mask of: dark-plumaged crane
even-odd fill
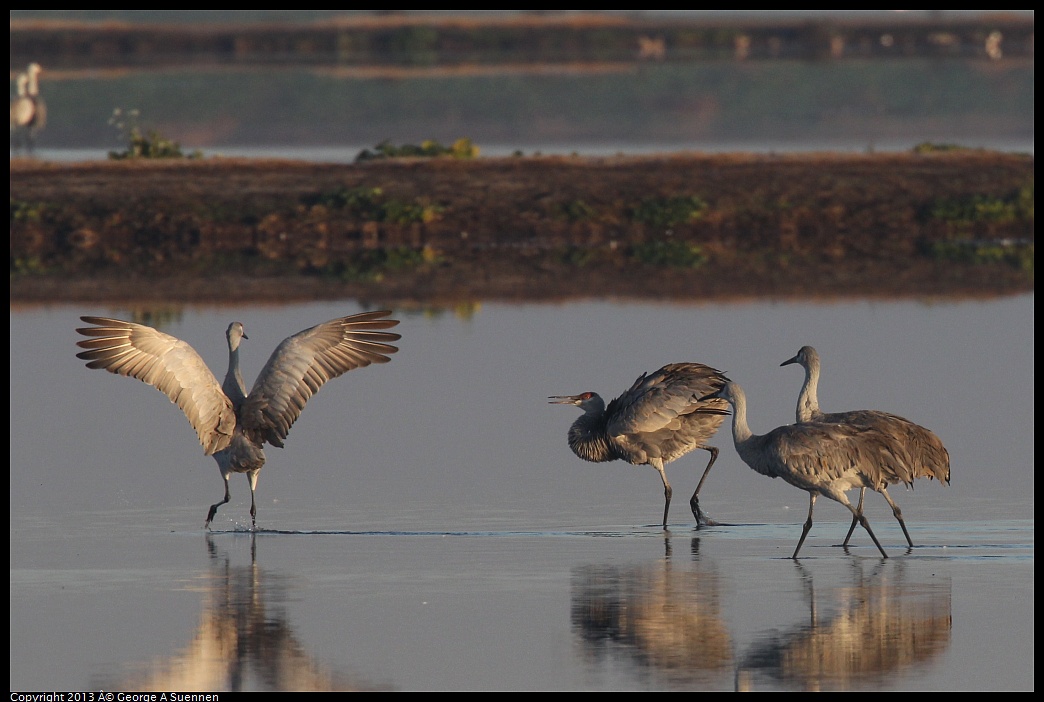
[[[718,448],[705,444],[716,432],[728,414],[727,403],[720,399],[700,400],[703,396],[718,391],[728,380],[720,371],[699,363],[675,363],[666,365],[654,373],[640,375],[630,388],[607,405],[597,393],[585,392],[578,395],[549,397],[552,404],[572,404],[583,410],[584,414],[573,423],[568,432],[568,443],[573,452],[583,460],[597,462],[623,460],[636,465],[650,465],[658,471],[664,487],[665,502],[662,527],[666,528],[673,490],[664,471],[666,464],[698,448],[709,451],[710,459],[689,504],[699,526],[707,523],[698,503],[699,492],[718,455]]]

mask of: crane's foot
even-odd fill
[[[721,524],[706,516],[700,507],[698,498],[694,497],[690,502],[690,506],[698,528],[709,526],[718,526]]]

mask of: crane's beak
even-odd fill
[[[787,360],[780,364],[781,367],[786,365],[799,363],[799,360],[798,355]]]
[[[581,400],[581,396],[577,395],[572,396],[549,396],[550,404],[565,404],[578,405]]]
[[[699,402],[703,402],[707,400],[717,398],[721,398],[721,390],[720,390],[713,393],[703,396],[698,399]]]

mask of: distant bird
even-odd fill
[[[608,408],[597,393],[587,392],[571,396],[550,396],[551,404],[572,404],[585,412],[568,430],[568,443],[573,452],[584,461],[605,462],[620,459],[636,465],[650,465],[658,471],[664,486],[665,503],[662,528],[667,529],[667,519],[673,491],[665,473],[664,465],[698,448],[709,451],[710,459],[689,504],[698,524],[706,522],[697,500],[699,491],[718,455],[718,449],[705,443],[714,435],[728,414],[727,403],[718,399],[704,400],[698,399],[720,389],[727,379],[719,370],[697,363],[677,363],[666,365],[652,374],[642,374],[627,391],[609,403]]]
[[[25,72],[19,74],[16,79],[17,95],[11,103],[10,123],[12,143],[20,144],[24,142],[28,154],[33,151],[37,134],[43,129],[46,123],[46,105],[39,93],[39,75],[43,69],[36,63],[30,63]]]
[[[390,361],[388,355],[399,350],[388,343],[402,338],[398,334],[379,331],[396,326],[399,321],[385,318],[391,311],[373,311],[338,318],[300,332],[283,340],[271,355],[248,395],[239,367],[239,343],[247,337],[241,322],[231,322],[226,331],[230,361],[223,383],[219,383],[197,352],[187,343],[148,326],[104,317],[85,316],[80,319],[95,326],[77,329],[78,333],[91,338],[76,343],[85,350],[76,356],[87,361],[87,368],[100,368],[116,374],[133,377],[159,389],[181,408],[197,433],[206,455],[214,455],[225,484],[224,499],[210,507],[204,528],[208,528],[219,506],[230,501],[229,478],[232,473],[246,473],[251,489],[251,519],[256,529],[255,491],[258,474],[265,463],[264,442],[282,448],[284,439],[308,400],[324,383],[353,369]]]
[[[802,423],[811,421],[852,424],[877,429],[892,445],[892,455],[899,456],[904,460],[882,462],[882,470],[875,477],[875,483],[861,487],[856,513],[862,514],[865,491],[868,487],[882,494],[890,506],[911,548],[913,544],[899,508],[887,492],[887,485],[903,483],[912,490],[914,480],[918,478],[938,479],[943,486],[950,483],[950,466],[948,452],[939,438],[931,431],[900,416],[876,410],[861,410],[824,414],[819,408],[817,390],[820,373],[820,357],[812,346],[803,346],[794,357],[780,365],[799,364],[805,369],[805,381],[799,396],[796,412],[796,421]],[[842,546],[847,546],[858,520],[855,516]]]
[[[811,526],[814,504],[820,494],[844,505],[853,513],[853,517],[864,527],[885,558],[886,554],[870,527],[868,520],[849,503],[846,490],[875,484],[882,454],[891,449],[878,432],[850,424],[814,422],[783,425],[764,435],[753,435],[747,423],[746,395],[736,382],[727,382],[721,390],[702,399],[722,398],[733,406],[733,435],[735,447],[743,461],[760,474],[783,479],[790,484],[808,492],[810,496],[809,513],[792,559],[796,558]]]

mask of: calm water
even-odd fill
[[[1034,149],[1034,68],[1031,61],[947,61],[906,59],[871,61],[735,61],[640,63],[613,71],[552,70],[540,65],[532,72],[508,70],[500,74],[359,78],[330,69],[209,70],[197,67],[159,71],[42,71],[40,92],[47,104],[47,126],[39,136],[37,156],[47,160],[103,159],[109,150],[125,151],[132,127],[178,142],[186,153],[198,150],[207,156],[264,154],[344,162],[386,140],[397,146],[435,140],[447,145],[466,136],[489,157],[534,152],[595,155],[683,150],[765,152],[820,150],[849,151],[905,151],[924,141],[1032,153]]]
[[[309,403],[282,450],[271,448],[258,484],[258,534],[249,533],[247,480],[233,475],[231,502],[220,510],[211,535],[202,530],[207,507],[223,494],[219,473],[179,411],[157,392],[135,381],[85,369],[74,356],[79,314],[130,315],[128,309],[69,306],[11,309],[11,530],[11,690],[159,689],[646,690],[819,689],[1032,690],[1034,657],[1033,295],[982,301],[825,302],[664,305],[599,302],[522,306],[482,304],[461,312],[398,310],[401,352],[386,366],[360,369],[330,383]],[[911,552],[882,497],[867,495],[867,515],[891,558],[883,560],[863,532],[848,551],[838,548],[850,520],[844,507],[822,499],[799,563],[789,559],[807,512],[807,494],[754,473],[736,455],[727,429],[713,440],[723,451],[701,495],[704,508],[725,526],[696,530],[684,500],[674,500],[668,533],[661,530],[662,486],[649,467],[583,463],[569,452],[564,436],[577,410],[547,404],[547,396],[593,390],[614,397],[640,373],[673,361],[696,360],[724,369],[747,390],[751,428],[760,434],[792,419],[802,371],[778,365],[804,344],[816,345],[824,361],[819,400],[828,412],[870,407],[899,413],[936,431],[951,452],[953,485],[920,482],[914,491],[892,490],[917,545]],[[192,343],[219,375],[225,370],[224,329],[235,318],[247,326],[243,363],[249,383],[280,339],[315,323],[363,309],[355,300],[339,303],[241,308],[187,307],[162,315],[164,329]],[[707,458],[700,451],[667,466],[676,494],[691,492]]]

